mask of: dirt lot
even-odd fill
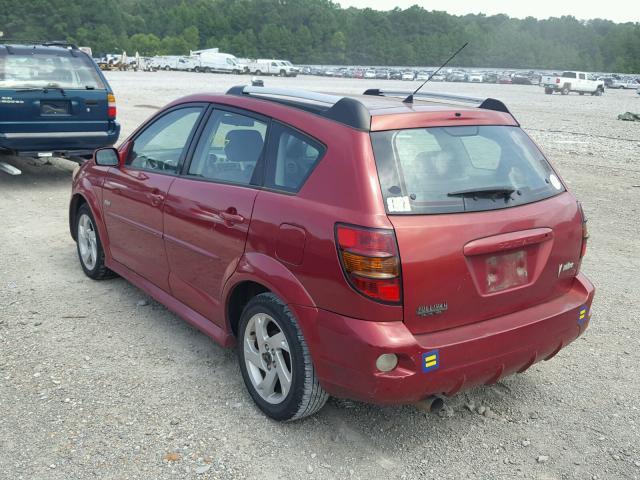
[[[233,350],[224,350],[122,279],[94,283],[82,274],[68,230],[67,209],[73,164],[59,159],[46,166],[39,161],[8,160],[25,171],[21,177],[0,176],[0,479],[89,479],[260,478],[264,479],[349,478],[495,479],[516,477],[542,479],[640,479],[639,343],[637,315],[640,310],[640,246],[638,225],[640,202],[640,124],[617,121],[617,114],[628,110],[640,113],[640,97],[631,91],[609,91],[602,97],[545,95],[539,87],[502,85],[434,84],[431,88],[502,98],[554,162],[573,190],[583,201],[591,232],[588,256],[583,269],[598,288],[591,327],[585,335],[550,361],[535,366],[526,373],[453,397],[439,417],[409,408],[384,408],[334,399],[315,417],[289,424],[276,424],[261,415],[245,392]],[[113,73],[108,75],[115,92],[125,135],[160,106],[177,97],[196,91],[221,91],[248,78],[186,73]],[[373,81],[305,77],[293,79],[266,79],[267,85],[286,85],[338,92],[358,92],[381,83]],[[382,81],[383,85],[409,87],[408,83]]]

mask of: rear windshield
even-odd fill
[[[396,130],[371,133],[371,137],[379,178],[387,212],[391,214],[432,214],[490,210],[511,207],[545,199],[564,191],[563,186],[537,147],[519,127],[501,126],[458,126]]]
[[[105,89],[105,86],[97,72],[96,67],[92,60],[82,53],[75,57],[66,54],[63,55],[34,53],[29,55],[11,54],[0,56],[0,88],[8,88],[12,89],[23,88],[56,87],[67,89]]]

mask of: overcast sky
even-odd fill
[[[483,13],[489,15],[503,13],[515,18],[524,18],[528,16],[539,18],[557,17],[564,15],[572,15],[580,19],[604,18],[617,22],[640,22],[640,3],[635,0],[618,1],[574,0],[333,0],[343,7],[372,8],[378,10],[388,10],[398,7],[405,9],[415,4],[419,5],[428,10],[439,10],[458,15],[470,13]]]

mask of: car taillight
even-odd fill
[[[115,96],[113,94],[109,93],[107,97],[108,105],[108,118],[111,119],[115,119],[116,117],[116,113],[117,113]]]
[[[559,84],[560,82],[560,78],[556,78],[555,81],[556,84]]]
[[[584,213],[583,207],[579,201],[578,204],[578,208],[580,212],[582,220],[582,242],[580,256],[580,260],[585,256],[587,248],[587,241],[589,237],[588,230],[587,219]]]
[[[400,265],[400,260],[394,231],[390,229],[372,229],[348,225],[338,224],[336,228],[336,241],[341,264],[346,277],[354,289],[366,296],[375,300],[388,303],[400,303],[402,292]]]

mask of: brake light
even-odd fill
[[[585,256],[587,248],[587,241],[589,237],[588,230],[587,219],[583,209],[582,204],[578,201],[578,208],[580,212],[582,220],[582,242],[580,256],[580,260]]]
[[[559,84],[561,80],[559,80],[561,79],[557,77],[555,80],[555,83],[558,84]]]
[[[116,113],[117,113],[115,96],[112,94],[110,92],[107,96],[108,106],[108,118],[112,120],[116,118]]]
[[[355,290],[368,297],[378,301],[390,303],[400,303],[402,290],[401,283],[400,260],[394,231],[390,229],[374,229],[338,224],[336,228],[336,241],[341,264],[346,277]]]

